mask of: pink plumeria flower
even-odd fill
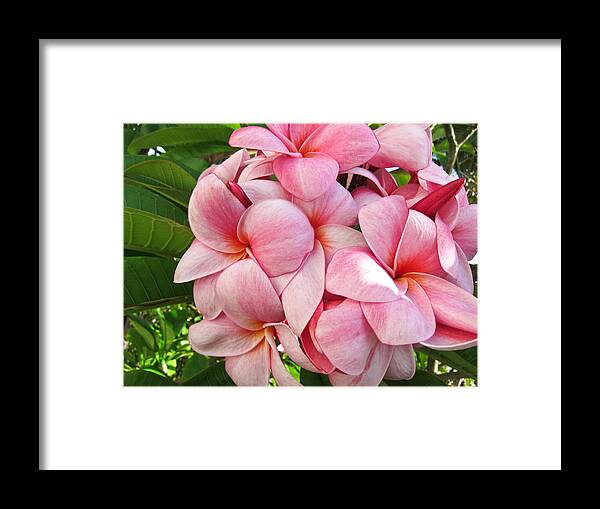
[[[446,274],[439,261],[437,250],[436,225],[429,217],[418,211],[409,209],[404,198],[400,196],[388,196],[361,208],[359,212],[359,222],[364,236],[370,248],[349,248],[340,250],[333,256],[326,275],[326,290],[347,300],[333,309],[323,311],[316,327],[316,337],[327,358],[344,374],[365,377],[364,383],[383,378],[396,354],[395,365],[408,366],[407,359],[413,351],[406,347],[418,343],[441,349],[460,349],[475,345],[477,336],[477,300],[472,294],[444,279]]]
[[[176,268],[174,280],[180,282],[196,280],[194,284],[194,299],[197,307],[205,317],[211,319],[219,315],[221,308],[215,296],[215,288],[220,272],[237,261],[249,257],[254,258],[270,277],[276,277],[298,269],[308,254],[314,249],[314,230],[302,210],[286,199],[289,195],[275,182],[268,180],[254,180],[236,184],[250,204],[244,204],[232,190],[231,185],[224,183],[231,175],[220,175],[215,171],[200,180],[191,195],[188,212],[189,222],[195,238]]]
[[[237,386],[267,386],[271,373],[280,386],[289,385],[300,385],[284,366],[277,348],[276,338],[287,352],[294,352],[304,368],[316,371],[310,362],[301,352],[298,339],[284,322],[285,316],[281,302],[268,277],[253,259],[244,259],[233,264],[222,272],[216,284],[216,296],[224,310],[213,320],[205,319],[192,325],[189,330],[189,339],[193,350],[203,355],[225,357],[225,369]]]
[[[230,146],[255,149],[263,152],[267,160],[263,162],[261,173],[266,174],[269,165],[283,187],[295,197],[307,201],[315,200],[332,185],[340,172],[360,165],[366,162],[376,154],[380,146],[373,131],[365,124],[268,124],[268,129],[256,126],[251,126],[238,129],[232,133],[229,142]]]

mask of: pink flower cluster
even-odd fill
[[[179,262],[175,275],[175,282],[194,281],[194,301],[204,319],[189,328],[191,348],[204,355],[225,357],[225,369],[237,385],[268,385],[271,374],[279,385],[299,385],[280,360],[282,351],[304,369],[328,375],[332,385],[378,385],[382,379],[410,379],[415,373],[414,345],[450,350],[474,346],[477,336],[477,301],[473,294],[473,281],[468,261],[477,253],[477,207],[468,203],[462,179],[451,178],[432,161],[431,133],[428,124],[387,124],[373,131],[367,124],[268,124],[268,129],[250,125],[232,133],[229,145],[242,148],[223,163],[209,168],[201,175],[189,202],[189,223],[196,238]],[[386,169],[399,167],[412,173],[410,182],[400,187]],[[365,184],[348,192],[351,180],[360,176]],[[251,158],[247,149],[257,151]]]

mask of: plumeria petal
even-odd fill
[[[409,211],[403,196],[388,196],[363,207],[359,211],[359,222],[364,236],[369,246],[377,258],[388,267],[393,270],[395,256],[409,215]]]
[[[271,348],[267,341],[261,341],[258,345],[248,352],[242,355],[227,357],[225,361],[225,369],[236,385],[241,386],[267,386],[269,382],[271,363]]]
[[[357,220],[358,208],[351,194],[338,182],[334,182],[327,191],[312,201],[305,201],[298,198],[293,198],[293,202],[304,211],[314,228],[328,224],[336,224],[350,226],[357,224]]]
[[[293,332],[299,336],[306,326],[323,297],[325,278],[325,258],[322,246],[319,241],[315,241],[313,250],[282,293],[281,299],[287,320]]]
[[[339,167],[337,161],[328,155],[314,152],[305,154],[300,158],[283,155],[275,159],[273,163],[273,169],[275,174],[283,187],[294,196],[302,200],[309,201],[313,200],[328,190],[329,187],[334,183],[338,173]]]
[[[226,315],[238,325],[249,330],[261,330],[264,323],[279,322],[285,318],[280,300],[268,277],[252,259],[245,259],[235,263],[221,273],[216,285],[217,298]]]
[[[389,367],[394,347],[379,343],[372,349],[364,371],[356,376],[351,376],[337,371],[332,373],[329,377],[332,385],[339,386],[378,386],[387,371]]]
[[[289,124],[290,139],[296,148],[300,149],[300,148],[309,136],[319,128],[323,126],[323,124]]]
[[[290,124],[266,124],[270,131],[274,133],[284,144],[290,151],[295,152],[299,151],[291,140],[290,131]]]
[[[452,231],[452,234],[454,239],[464,252],[468,260],[471,260],[477,252],[477,204],[473,204],[460,208],[459,216],[456,225]]]
[[[393,267],[397,275],[405,274],[407,272],[421,272],[444,276],[444,271],[440,264],[437,246],[436,227],[434,222],[424,215],[411,209],[409,213],[401,239],[398,246]]]
[[[226,253],[237,253],[244,250],[245,246],[240,242],[237,236],[237,228],[239,220],[246,209],[242,204],[229,190],[225,184],[214,175],[210,175],[197,184],[190,198],[188,213],[190,226],[195,236],[205,244],[214,249]]]
[[[380,199],[381,195],[366,186],[359,186],[352,191],[352,196],[359,209],[362,207]]]
[[[293,361],[303,368],[312,371],[317,371],[309,359],[302,350],[299,339],[286,324],[275,324],[274,327],[276,331],[277,338],[278,338],[285,351]]]
[[[416,362],[413,348],[410,344],[392,347],[392,355],[388,369],[384,375],[384,379],[397,380],[407,380],[412,379],[416,371]]]
[[[457,261],[453,268],[454,274],[446,277],[447,280],[453,283],[471,294],[474,292],[474,282],[471,267],[464,253],[459,245],[455,243],[455,247],[457,255]]]
[[[262,200],[277,198],[287,200],[291,200],[291,195],[283,188],[279,182],[268,180],[264,180],[254,180],[243,182],[238,184],[252,203],[255,203]]]
[[[275,277],[297,270],[314,245],[314,231],[304,213],[296,206],[288,201],[280,199],[267,199],[260,201],[248,208],[240,220],[238,228],[239,239],[249,245],[253,255],[263,269],[269,277]]]
[[[387,302],[395,300],[399,297],[400,293],[394,282],[386,271],[365,248],[347,248],[339,251],[334,255],[327,270],[326,279],[326,289],[333,294],[359,301],[370,302]]]
[[[219,272],[238,260],[244,257],[246,253],[224,253],[213,249],[195,239],[180,260],[176,268],[174,276],[174,282],[179,283],[186,282],[205,277],[205,276]]]
[[[238,179],[238,183],[241,183],[269,176],[274,175],[273,162],[276,156],[274,157],[256,157],[251,160],[252,162],[245,167],[240,173]]]
[[[217,356],[228,356],[244,354],[254,348],[257,344],[263,340],[264,336],[262,329],[258,331],[251,331],[240,327],[223,314],[213,320],[207,320],[205,319],[190,326],[189,331],[189,340],[193,350],[204,355]]]
[[[415,273],[410,273],[405,276],[414,280],[423,288],[431,303],[438,325],[444,325],[477,334],[477,299],[471,294],[448,281],[429,274]]]
[[[430,348],[448,351],[461,350],[475,346],[477,343],[477,334],[439,324],[438,324],[434,336],[421,343]]]
[[[324,250],[326,266],[328,266],[334,254],[341,249],[352,247],[368,247],[363,235],[360,231],[346,226],[334,224],[319,226],[315,231],[315,238],[319,240]]]
[[[287,369],[281,359],[277,350],[270,347],[271,365],[271,371],[275,380],[279,386],[299,386],[301,385],[291,374]]]
[[[196,307],[205,320],[211,320],[215,318],[220,314],[222,310],[218,302],[216,291],[216,283],[221,273],[217,273],[198,279],[194,282],[193,291],[193,296]]]
[[[416,282],[403,278],[409,284],[403,294],[398,299],[391,302],[379,303],[373,303],[361,302],[361,307],[368,322],[380,341],[389,345],[403,345],[417,343],[427,339],[434,333],[436,324],[432,307],[426,294]]]
[[[326,124],[315,130],[306,140],[300,149],[301,153],[312,152],[319,152],[327,154],[337,161],[341,170],[349,169],[360,165],[368,161],[379,150],[379,144],[373,131],[365,124]]]
[[[257,126],[248,126],[236,130],[230,135],[229,144],[233,147],[240,147],[259,150],[281,153],[289,153],[288,149],[282,141],[277,136],[267,129]]]
[[[323,311],[318,321],[315,331],[315,336],[325,355],[340,370],[351,375],[357,375],[363,372],[367,364],[367,361],[372,350],[378,342],[376,337],[365,318],[363,314],[359,302],[347,299],[340,304],[333,308]]]
[[[369,164],[381,168],[399,167],[408,171],[415,172],[427,167],[431,160],[432,154],[432,145],[431,134],[428,124],[385,124],[374,131],[381,147],[376,155],[369,160]]]

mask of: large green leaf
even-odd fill
[[[148,188],[153,191],[187,208],[190,196],[196,184],[196,179],[186,171],[174,162],[162,157],[150,157],[144,160],[136,162],[126,168],[125,173],[126,183],[128,180]]]
[[[129,154],[136,154],[141,150],[159,146],[167,149],[171,147],[197,144],[222,145],[225,150],[234,150],[227,146],[230,135],[235,129],[229,125],[221,124],[191,124],[188,125],[159,129],[144,135],[134,138],[129,145],[127,150]]]
[[[156,341],[155,340],[155,333],[150,323],[136,315],[130,315],[129,318],[132,327],[141,337],[150,351],[154,350]]]
[[[126,183],[124,187],[124,204],[125,208],[136,209],[142,210],[151,213],[155,215],[164,217],[183,225],[187,226],[188,222],[186,213],[181,208],[162,196],[146,188]]]
[[[124,262],[124,305],[126,310],[136,310],[189,301],[192,297],[192,283],[177,284],[172,281],[177,262],[171,260],[155,257],[137,256],[135,257],[125,257]]]
[[[203,355],[195,353],[190,357],[189,357],[184,366],[182,371],[181,378],[182,383],[186,382],[200,374],[201,372],[209,367],[209,358]]]
[[[225,370],[225,362],[219,362],[201,371],[196,375],[182,383],[182,385],[191,386],[233,386],[235,385]]]
[[[383,380],[381,385],[394,386],[447,386],[445,382],[433,374],[426,371],[417,370],[413,378],[409,380]]]
[[[194,236],[188,227],[161,216],[137,209],[124,208],[124,247],[128,250],[157,255],[167,258],[180,257],[191,243]]]
[[[462,351],[441,351],[423,347],[423,350],[432,358],[439,361],[441,363],[455,369],[460,372],[477,380],[477,347],[473,347]]]
[[[171,380],[155,371],[141,370],[132,370],[124,373],[124,386],[171,386],[176,385]]]

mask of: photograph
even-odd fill
[[[124,294],[123,378],[125,386],[404,386],[477,387],[477,350],[477,123],[460,123],[162,124],[129,123],[124,125]]]

